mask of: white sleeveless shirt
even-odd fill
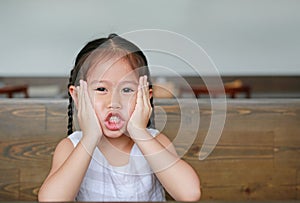
[[[95,149],[90,163],[76,198],[77,201],[151,201],[165,201],[165,195],[163,187],[151,169],[148,163],[136,144],[134,144],[130,153],[129,163],[119,167],[111,166],[98,148]],[[68,137],[72,142],[75,147],[79,142],[82,137],[82,131],[76,131]],[[152,129],[148,129],[148,131],[154,138],[158,133],[159,131]]]

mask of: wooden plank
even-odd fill
[[[297,172],[297,199],[300,200],[300,169],[298,169]]]
[[[282,199],[296,199],[296,171],[289,169],[275,169],[271,160],[267,161],[261,160],[220,160],[217,162],[209,160],[203,161],[188,161],[196,170],[199,174],[201,181],[203,195],[203,199],[234,200],[261,199],[259,200]]]
[[[244,142],[245,145],[249,145],[266,144],[269,146],[273,145],[275,132],[274,127],[280,122],[279,117],[280,116],[268,118],[274,109],[269,107],[266,104],[267,109],[263,108],[259,108],[256,111],[256,106],[251,106],[245,105],[237,108],[233,105],[228,105],[227,112],[226,124],[225,124],[222,136],[220,140],[220,144],[231,144],[237,142],[240,144],[240,142]],[[188,124],[191,119],[193,119],[193,114],[191,114],[187,117],[184,117],[178,113],[180,107],[173,105],[167,108],[165,106],[161,106],[164,112],[169,115],[170,112],[177,112],[174,117],[177,119],[168,119],[166,126],[163,132],[167,135],[172,139],[177,135],[179,125],[182,119],[184,124]],[[210,124],[211,114],[212,112],[209,105],[205,104],[198,104],[201,106],[200,115],[200,119],[199,130],[202,131],[202,134],[198,133],[198,140],[200,135],[202,142],[207,132],[208,128]],[[159,112],[156,118],[156,123],[165,122],[165,121],[160,120]],[[247,131],[244,129],[247,128]],[[260,140],[265,139],[267,140]]]
[[[178,106],[177,105],[173,105],[171,106],[155,107],[154,112],[155,110],[155,124],[158,130],[162,132],[167,135],[168,135],[169,139],[172,140],[176,137],[176,132],[178,132],[180,124],[180,120],[181,118],[178,110],[179,110]]]
[[[299,199],[299,169],[299,116],[300,100],[228,100],[226,123],[220,139],[212,153],[205,160],[199,161],[198,156],[209,127],[212,111],[209,100],[199,100],[200,114],[200,123],[195,123],[199,129],[196,134],[196,138],[190,146],[186,139],[191,139],[195,136],[192,129],[195,125],[194,120],[197,115],[189,106],[189,102],[185,101],[184,105],[180,107],[176,100],[166,100],[161,106],[155,107],[156,115],[156,122],[160,125],[161,129],[171,140],[176,141],[177,150],[184,154],[183,158],[192,165],[199,175],[202,183],[203,191],[202,199],[238,200]],[[67,100],[44,101],[38,100],[5,100],[0,100],[0,117],[1,121],[0,144],[0,171],[8,177],[14,177],[18,173],[17,179],[0,179],[7,187],[1,187],[4,192],[8,191],[13,198],[25,200],[36,200],[36,196],[39,186],[49,170],[53,151],[59,141],[66,136],[67,112]],[[187,128],[179,134],[178,131],[181,123]],[[220,113],[218,108],[213,113]]]
[[[300,169],[300,146],[298,147],[293,147],[279,146],[275,148],[275,152],[274,163],[275,163],[277,167],[291,168],[295,168]]]
[[[261,120],[254,118],[249,121],[249,117],[244,118],[245,116],[245,112],[251,112],[254,114],[258,113],[251,110],[245,109],[245,108],[237,110],[232,107],[228,109],[230,115],[226,117],[229,124],[226,124],[221,137],[218,144],[223,146],[228,145],[234,147],[242,148],[241,146],[248,146],[248,148],[254,148],[260,145],[261,151],[264,145],[270,152],[268,156],[273,156],[274,132],[270,126],[274,125],[272,122],[270,123],[261,122]],[[182,117],[178,112],[178,106],[174,106],[174,105],[165,109],[165,106],[162,106],[163,110],[162,111],[167,114],[170,112],[177,112],[176,118],[176,122],[168,120],[166,124],[166,128],[162,131],[173,141],[175,137],[178,138],[178,130],[181,120],[188,120],[187,122],[183,122],[185,126],[189,121],[188,119]],[[211,112],[208,106],[200,108],[202,109],[201,113],[204,112],[201,116],[200,121],[199,130],[195,141],[193,150],[200,149],[206,136],[210,120],[210,116]],[[187,128],[183,133],[181,141],[179,138],[176,147],[178,151],[182,151],[186,150],[186,146],[182,147],[188,137],[191,136]],[[245,123],[251,127],[248,128],[246,132],[242,133],[241,132]],[[161,122],[158,112],[158,117],[156,123]],[[258,130],[253,128],[251,126],[255,126],[258,127]],[[265,126],[269,126],[269,129],[264,129]],[[190,113],[190,117],[194,116]]]
[[[24,201],[37,201],[38,199],[38,192],[40,187],[40,183],[32,182],[20,182],[20,197],[19,199]]]
[[[200,162],[195,162],[202,143],[201,141],[195,142],[189,151],[184,157],[188,161],[194,163],[192,165],[196,170],[201,172],[200,175],[202,181],[203,193],[203,199],[217,199],[222,200],[227,199],[231,200],[260,199],[297,199],[296,187],[297,188],[295,181],[296,177],[294,169],[285,165],[281,169],[275,168],[274,163],[274,141],[277,130],[274,126],[278,126],[281,122],[283,110],[278,110],[275,105],[264,106],[258,108],[249,106],[235,109],[229,105],[227,117],[227,121],[221,139],[212,154],[206,159],[206,163],[210,163],[215,167],[205,167],[199,168]],[[281,158],[295,164],[298,163],[299,156],[291,157]],[[216,171],[217,166],[213,165],[217,162],[223,163],[219,165],[223,172]],[[214,175],[210,176],[203,172],[205,170]],[[213,185],[207,184],[207,180],[213,181]],[[300,152],[292,149],[298,156]],[[229,163],[233,163],[234,168],[231,167]],[[245,179],[245,173],[250,179]],[[267,162],[268,166],[261,167]],[[253,165],[248,165],[251,160]],[[297,126],[294,122],[292,126]],[[229,185],[224,185],[227,181]],[[285,135],[282,132],[280,136]],[[292,129],[291,131],[296,132]]]
[[[300,121],[300,107],[294,105],[290,105],[280,109],[281,114],[281,123],[276,126],[275,143],[275,158],[274,163],[279,167],[288,167],[300,169],[300,127],[299,129]]]
[[[205,201],[206,200],[223,201],[227,202],[238,201],[253,201],[257,202],[261,201],[266,202],[275,201],[281,200],[281,201],[285,200],[292,201],[296,199],[294,193],[295,190],[294,187],[288,186],[281,186],[269,187],[253,184],[251,184],[243,187],[239,186],[227,187],[211,187],[203,189],[201,199]]]
[[[36,137],[30,137],[19,139],[15,139],[9,140],[7,139],[0,143],[0,155],[1,167],[8,168],[12,168],[16,167],[21,168],[25,167],[29,168],[33,168],[38,167],[42,165],[48,165],[49,161],[50,161],[55,148],[60,138],[52,137],[34,136]]]
[[[273,127],[276,129],[275,144],[276,147],[280,146],[297,147],[299,146],[300,142],[300,135],[299,137],[300,131],[300,127],[299,129],[300,121],[300,109],[299,105],[291,104],[283,107],[281,107],[276,111],[280,112],[280,122],[279,124]],[[281,136],[284,134],[286,136]]]
[[[252,146],[230,145],[232,146],[226,145],[217,145],[214,149],[212,153],[207,157],[207,160],[213,161],[214,159],[215,161],[222,160],[248,160],[252,159],[257,160],[271,160],[273,161],[274,154],[273,153],[273,148],[271,147],[259,146]],[[184,155],[184,159],[189,160],[199,160],[199,154],[201,147],[195,144],[196,145],[192,145],[188,152]]]
[[[67,106],[68,106],[67,101],[62,101],[58,100],[60,101],[45,104],[46,110],[46,131],[45,135],[49,135],[58,137],[62,139],[62,138],[67,136],[67,123],[68,125]]]
[[[1,173],[0,180],[0,200],[19,200],[19,169],[17,168],[4,169],[0,168],[0,175]],[[1,166],[2,168],[2,163]]]
[[[20,135],[23,137],[27,136],[31,136],[35,135],[35,136],[43,134],[45,131],[45,109],[44,105],[38,104],[30,104],[24,103],[24,104],[16,102],[17,103],[11,102],[13,103],[8,103],[4,105],[1,105],[0,112],[0,138],[11,137],[20,137]]]
[[[32,200],[37,201],[37,195],[40,187],[42,183],[45,179],[49,172],[50,168],[50,163],[46,166],[42,166],[34,168],[24,168],[20,170],[20,199]]]

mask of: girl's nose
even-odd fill
[[[120,96],[117,92],[116,90],[112,95],[111,100],[110,100],[108,108],[115,109],[120,109],[121,107],[121,100],[120,102],[121,98]]]

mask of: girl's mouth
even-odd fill
[[[109,113],[106,118],[104,122],[105,125],[107,129],[112,130],[110,131],[115,131],[119,130],[123,127],[125,122],[122,118],[118,113]]]

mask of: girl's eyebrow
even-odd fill
[[[138,85],[138,82],[137,81],[129,80],[123,80],[117,84],[122,84],[120,85],[124,84],[128,84],[129,82],[129,84]],[[97,81],[99,80],[95,80],[91,82],[92,86],[94,84],[105,83],[112,84],[112,82],[108,80],[101,80]]]
[[[139,82],[130,80],[127,80],[119,82],[119,84],[127,84],[130,83],[128,84],[138,85],[138,83]]]
[[[105,80],[94,80],[90,83],[92,84],[103,83],[109,83],[109,81]]]

